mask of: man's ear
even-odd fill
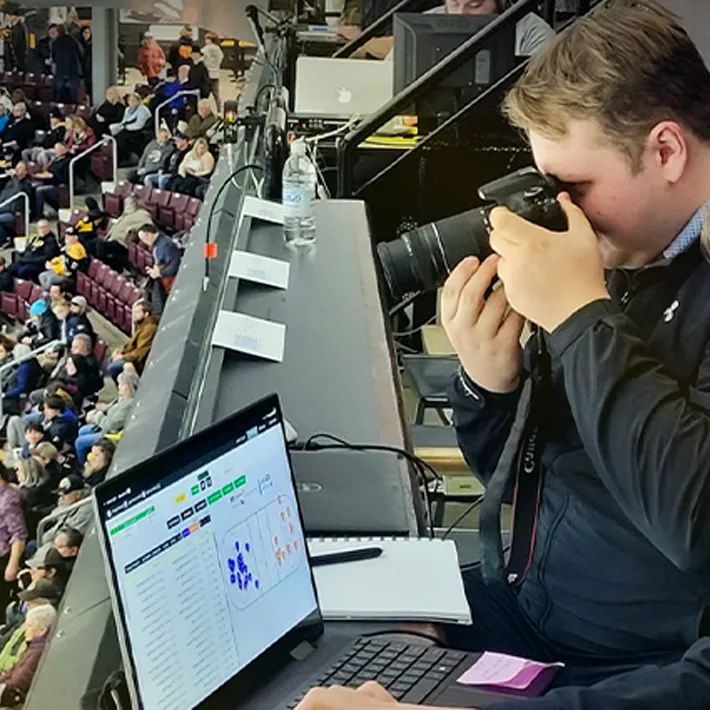
[[[648,136],[647,145],[650,150],[651,158],[656,166],[662,169],[665,179],[670,183],[676,183],[684,173],[688,160],[688,145],[684,130],[676,121],[664,121],[655,125]]]

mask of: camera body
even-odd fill
[[[484,201],[494,203],[481,208],[476,208],[415,229],[396,240],[378,245],[377,251],[390,294],[396,302],[408,294],[434,290],[441,286],[455,266],[467,256],[475,256],[482,260],[490,254],[489,235],[491,228],[488,215],[497,206],[504,206],[529,221],[554,231],[564,231],[567,227],[566,217],[556,198],[560,190],[560,183],[529,166],[481,186],[477,192]]]

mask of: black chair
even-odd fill
[[[408,376],[418,396],[418,401],[415,419],[415,424],[419,425],[424,423],[425,414],[427,409],[435,409],[444,425],[449,426],[449,421],[445,411],[449,406],[447,391],[454,373],[458,370],[459,362],[457,357],[420,355],[404,355],[401,360],[405,372]]]

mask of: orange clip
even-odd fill
[[[205,245],[204,255],[206,259],[216,259],[218,252],[218,247],[217,243],[213,242],[206,242]]]

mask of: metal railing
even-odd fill
[[[4,374],[13,368],[18,366],[24,362],[46,351],[63,344],[61,340],[54,340],[32,351],[25,357],[19,360],[14,359],[0,367],[0,419],[4,413],[4,393],[3,378]]]
[[[78,509],[91,504],[91,497],[90,495],[78,501],[46,516],[39,521],[37,529],[37,546],[41,547],[42,543],[41,541],[48,527],[55,521]]]
[[[171,103],[178,97],[191,95],[199,98],[200,94],[199,89],[188,89],[179,91],[173,96],[159,104],[156,108],[154,114],[154,125],[155,135],[157,138],[160,128],[160,110]]]
[[[24,203],[24,226],[25,236],[29,236],[30,220],[30,200],[28,194],[24,192],[19,192],[0,203],[0,208],[1,208],[13,202],[18,199],[22,199]]]
[[[439,85],[442,79],[463,67],[466,62],[470,61],[477,51],[499,32],[515,24],[537,6],[539,0],[518,0],[518,2],[488,24],[479,32],[465,41],[456,49],[397,94],[387,103],[368,117],[337,142],[338,197],[343,198],[352,197],[352,174],[357,146],[391,119],[400,114],[422,97],[431,89]],[[481,95],[476,100],[481,100]]]
[[[118,149],[115,137],[110,135],[103,138],[92,146],[70,160],[69,169],[69,210],[73,209],[75,184],[74,177],[74,166],[78,160],[83,158],[109,142],[112,144],[113,162],[113,182],[116,183],[118,178]]]

